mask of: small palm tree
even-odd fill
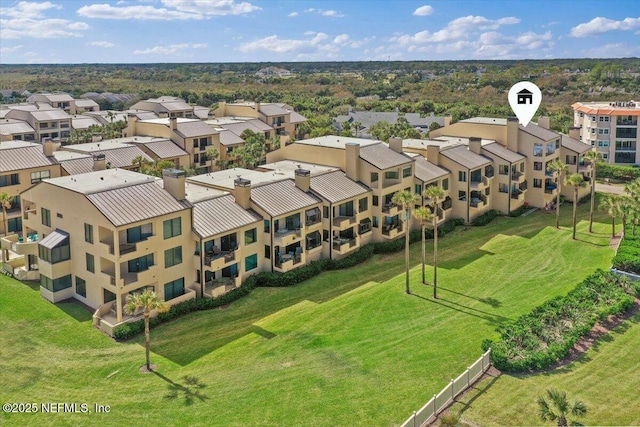
[[[426,228],[428,221],[431,221],[434,215],[429,208],[425,207],[421,207],[416,209],[414,213],[414,217],[420,221],[421,229],[421,237],[422,273],[422,283],[425,284],[426,283],[425,274],[426,254],[425,241],[425,236]]]
[[[571,404],[568,400],[566,391],[559,391],[555,389],[547,389],[546,392],[549,402],[542,396],[538,396],[538,416],[544,421],[548,420],[557,421],[557,426],[569,426],[567,416],[571,415],[574,417],[581,417],[587,414],[587,407],[582,401],[577,400]]]
[[[573,213],[572,219],[573,225],[573,239],[576,240],[576,231],[577,209],[579,188],[585,186],[584,177],[580,173],[575,173],[565,178],[565,184],[574,187]]]
[[[0,204],[2,207],[4,226],[4,234],[7,235],[8,233],[8,225],[7,210],[11,208],[13,200],[14,200],[14,196],[4,192],[0,194]]]
[[[558,159],[553,161],[548,164],[547,169],[550,172],[558,172],[558,178],[556,204],[556,228],[560,229],[559,228],[560,203],[561,185],[562,179],[562,175],[568,171],[568,166],[564,163]]]
[[[638,224],[638,218],[640,215],[640,178],[639,178],[625,185],[625,192],[629,195],[630,201],[630,215],[632,218],[632,232],[634,236],[636,233],[636,228]]]
[[[592,233],[593,217],[594,208],[595,200],[595,188],[596,166],[597,162],[601,157],[600,153],[592,149],[583,155],[583,159],[591,164],[592,168],[591,191],[590,204],[589,227],[589,232]]]
[[[144,166],[148,166],[150,163],[145,157],[141,156],[136,156],[136,157],[132,159],[132,165],[136,165],[137,166],[139,171],[143,171],[142,170]]]
[[[147,370],[151,371],[150,362],[150,335],[149,326],[150,314],[152,310],[165,311],[167,309],[165,304],[154,291],[146,290],[140,293],[129,294],[126,301],[125,312],[129,314],[134,314],[139,308],[143,308],[145,327],[145,340],[146,362],[146,366]]]
[[[438,234],[437,225],[439,209],[440,209],[439,205],[445,198],[445,192],[442,188],[434,186],[429,186],[424,190],[423,195],[430,200],[430,204],[433,208],[434,217],[433,217],[434,243],[434,272],[433,283],[434,291],[433,293],[434,299],[437,299],[437,269],[438,247]]]
[[[355,137],[358,137],[358,132],[361,128],[362,130],[362,123],[358,121],[355,121],[353,124],[353,125],[355,132]]]
[[[611,216],[612,220],[612,237],[615,237],[615,218],[621,216],[621,212],[620,203],[617,195],[608,195],[602,199],[599,205],[599,209],[607,212]]]
[[[409,272],[409,220],[411,217],[411,207],[420,201],[420,197],[417,195],[405,190],[403,190],[395,193],[392,198],[392,203],[402,207],[405,212],[405,264],[406,286],[406,293],[410,295]]]

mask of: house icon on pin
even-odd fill
[[[521,91],[517,92],[517,104],[520,105],[533,104],[533,93],[526,89],[522,89]]]

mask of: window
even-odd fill
[[[57,218],[63,219],[61,218],[63,218],[63,214],[62,213],[58,213],[56,214]]]
[[[591,121],[595,121],[597,120],[597,116],[591,116],[590,119]]]
[[[459,191],[458,198],[461,201],[466,201],[466,192],[464,191]]]
[[[90,224],[85,223],[84,225],[85,241],[92,244],[93,242],[93,226]]]
[[[168,268],[178,264],[182,263],[182,248],[183,247],[180,246],[173,248],[164,251],[165,261],[165,268]]]
[[[166,239],[177,236],[181,235],[181,217],[176,218],[164,221],[163,225],[164,235],[164,239]]]
[[[86,298],[86,282],[85,280],[78,277],[76,277],[75,282],[76,290],[76,294]]]
[[[615,155],[615,162],[618,163],[624,163],[631,164],[635,163],[635,152],[616,152]]]
[[[253,270],[257,268],[258,262],[257,253],[252,255],[245,258],[245,272],[247,272]]]
[[[306,244],[306,248],[307,250],[311,250],[321,246],[322,242],[321,241],[321,236],[319,232],[315,231],[315,232],[311,233],[306,236],[305,235]]]
[[[542,162],[534,162],[534,170],[539,171],[543,170]]]
[[[590,128],[590,132],[591,134],[595,134],[596,132],[596,128]]]
[[[11,185],[16,185],[20,184],[20,178],[19,178],[17,173],[13,173],[10,175],[4,175],[0,176],[0,187],[7,187]]]
[[[43,171],[32,172],[31,175],[31,183],[34,184],[43,180],[43,179],[47,179],[50,178],[50,171],[48,170]]]
[[[147,254],[147,255],[128,261],[128,272],[139,272],[147,270],[154,265],[154,254]]]
[[[264,232],[266,233],[270,232],[270,221],[268,220],[264,220],[263,227],[264,225]]]
[[[329,231],[325,229],[323,231],[323,240],[325,241],[329,241]]]
[[[412,170],[411,166],[409,166],[404,168],[403,169],[403,173],[402,171],[403,178],[409,177],[412,176]]]
[[[360,213],[364,212],[368,210],[368,198],[366,197],[362,198],[361,198],[358,203],[359,207],[358,212]]]
[[[329,217],[329,207],[327,206],[323,206],[323,217],[328,219]]]
[[[508,184],[504,183],[499,183],[499,192],[504,193],[508,193]]]
[[[603,160],[608,160],[609,156],[609,154],[607,153],[600,153],[602,157]]]
[[[422,194],[422,185],[418,184],[416,184],[415,187],[415,193],[419,195]]]
[[[443,190],[447,191],[449,187],[449,183],[448,178],[442,180],[442,186]]]
[[[8,232],[21,232],[22,230],[22,218],[18,217],[16,218],[11,218],[7,220]]]
[[[508,165],[504,165],[500,164],[499,167],[499,174],[502,175],[508,175],[509,173],[509,167]]]
[[[397,170],[395,171],[386,171],[385,174],[385,179],[398,179],[398,172]]]
[[[86,268],[88,272],[94,273],[95,272],[94,257],[92,254],[86,253]]]
[[[270,259],[271,257],[271,249],[269,245],[265,245],[264,248],[264,255],[266,259]]]
[[[539,157],[543,155],[543,144],[539,143],[534,143],[533,151],[533,155],[537,157]]]
[[[379,226],[379,218],[377,216],[373,216],[372,218],[373,222],[373,226],[374,228],[378,228]]]
[[[164,287],[164,297],[165,301],[167,301],[180,296],[184,294],[185,289],[184,284],[184,277],[179,279],[175,280],[165,284]]]
[[[609,141],[601,140],[599,140],[598,143],[598,147],[609,147]]]
[[[51,221],[50,210],[43,208],[41,208],[42,224],[46,226],[51,227]]]
[[[40,286],[44,287],[50,291],[55,292],[65,289],[70,288],[72,285],[71,275],[67,275],[53,280],[41,274],[40,281]]]
[[[253,229],[245,231],[244,235],[245,241],[245,245],[249,245],[255,243],[257,239],[257,230],[258,229],[254,228]]]
[[[605,129],[602,128],[598,129],[598,134],[604,135],[608,135],[609,133],[609,129],[603,128]]]
[[[466,177],[466,171],[459,171],[459,182],[466,182],[467,178]]]
[[[140,226],[132,227],[126,230],[126,242],[130,244],[135,243],[146,240],[152,235],[152,224],[146,224]]]
[[[375,195],[373,195],[372,198],[372,205],[374,206],[378,206],[379,204],[379,197]]]
[[[371,175],[371,183],[377,182],[379,178],[379,177],[377,172],[372,172]]]
[[[66,238],[56,246],[52,248],[48,248],[44,246],[38,245],[38,255],[41,260],[54,264],[65,261],[70,259],[70,249],[69,240],[70,239]]]
[[[550,155],[554,153],[556,149],[556,145],[555,141],[550,141],[552,142],[547,143],[546,148],[546,155]]]
[[[542,188],[542,180],[540,179],[534,178],[533,181],[533,187],[536,188]]]
[[[360,235],[371,231],[371,221],[368,217],[359,222],[359,228],[358,230]]]

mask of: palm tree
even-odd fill
[[[419,196],[406,190],[402,190],[395,193],[392,198],[392,203],[402,207],[405,212],[405,264],[406,286],[406,293],[410,295],[409,272],[409,222],[411,215],[411,207],[420,201]]]
[[[7,210],[11,208],[13,200],[14,200],[14,196],[4,192],[0,194],[0,205],[2,206],[4,226],[4,234],[7,235],[8,233],[8,225]]]
[[[145,327],[145,340],[146,362],[146,366],[147,370],[151,371],[150,362],[150,341],[149,322],[151,310],[166,311],[167,308],[165,304],[154,291],[146,290],[140,293],[128,294],[125,307],[125,312],[129,314],[134,314],[139,308],[143,308]]]
[[[567,416],[571,415],[575,417],[581,417],[587,414],[587,407],[582,401],[577,400],[572,404],[568,401],[566,392],[555,389],[547,389],[546,392],[549,402],[542,396],[538,396],[538,413],[540,418],[544,421],[548,420],[557,421],[557,426],[569,426]]]
[[[213,165],[215,165],[219,157],[219,152],[216,148],[212,147],[207,149],[205,153],[207,160],[211,160],[212,162],[212,168],[213,170]]]
[[[597,162],[601,157],[600,153],[592,149],[583,155],[583,160],[589,162],[592,167],[591,191],[590,204],[589,227],[589,232],[592,233],[593,217],[594,208],[595,200],[595,188],[596,166]]]
[[[143,167],[148,165],[151,164],[145,157],[141,156],[136,156],[132,161],[131,165],[137,165],[138,169],[138,171],[142,172]]]
[[[556,228],[559,229],[560,200],[562,176],[560,176],[568,171],[568,166],[564,163],[557,159],[548,164],[547,169],[550,172],[558,172],[558,179],[556,203]]]
[[[425,235],[427,222],[431,220],[434,215],[431,210],[426,207],[420,207],[415,210],[414,215],[416,219],[420,220],[421,230],[422,270],[422,283],[425,284],[426,283],[425,276],[426,252],[425,245]]]
[[[361,128],[362,130],[362,123],[358,121],[354,121],[353,126],[355,130],[355,137],[358,137],[358,132]]]
[[[434,293],[434,299],[437,299],[437,272],[438,244],[438,232],[437,227],[439,208],[440,210],[439,203],[445,199],[445,192],[442,188],[435,186],[429,186],[424,190],[423,195],[430,200],[430,204],[433,208],[433,218],[434,246],[434,275],[433,279]]]
[[[615,237],[615,218],[620,216],[620,203],[618,199],[618,196],[614,195],[608,195],[602,199],[599,205],[599,209],[607,212],[611,216],[612,220],[612,237]]]
[[[640,178],[639,178],[629,183],[625,184],[625,192],[629,195],[630,201],[630,216],[632,216],[632,232],[634,236],[636,233],[636,228],[638,224],[638,218],[640,215]]]
[[[584,178],[582,174],[576,173],[565,178],[565,184],[574,187],[573,213],[573,239],[576,240],[576,231],[577,209],[579,188],[585,186]]]

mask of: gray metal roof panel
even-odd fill
[[[593,148],[589,145],[565,135],[562,135],[561,144],[562,147],[568,149],[577,153],[581,154],[591,150]]]
[[[205,238],[231,231],[250,224],[259,222],[263,219],[252,211],[249,211],[236,204],[232,195],[226,195],[195,203],[193,206],[193,227],[195,232],[200,236]]]
[[[205,136],[212,135],[218,132],[205,123],[196,119],[195,121],[182,122],[178,121],[177,126],[177,132],[184,137],[190,137]]]
[[[84,158],[80,158],[68,160],[60,161],[61,167],[70,175],[74,175],[86,173],[93,171],[94,163],[92,157],[86,157]]]
[[[419,179],[424,182],[428,182],[448,175],[450,172],[432,163],[427,161],[422,155],[418,155],[414,157],[415,159],[415,176]]]
[[[360,147],[360,158],[366,161],[379,169],[383,170],[413,162],[412,158],[402,153],[399,153],[393,150],[387,145],[383,143],[379,143]]]
[[[492,143],[490,144],[482,145],[482,148],[490,153],[495,155],[511,163],[515,163],[525,159],[525,156],[518,153],[510,150],[503,146],[497,143]]]
[[[44,155],[42,146],[38,145],[33,146],[21,147],[14,148],[0,149],[0,173],[48,166],[55,164],[55,160],[49,158]]]
[[[184,150],[170,140],[166,140],[164,141],[158,141],[141,144],[146,147],[157,156],[162,159],[169,158],[184,156],[190,155]]]
[[[519,129],[537,138],[542,140],[547,141],[558,138],[560,134],[554,131],[545,128],[531,122],[525,127],[519,124]]]
[[[267,212],[270,216],[277,216],[309,207],[321,202],[321,200],[312,195],[303,191],[296,187],[293,180],[288,179],[251,188],[251,200]]]
[[[473,169],[492,163],[492,160],[488,158],[468,150],[467,146],[461,146],[455,146],[441,151],[440,154],[469,169]]]
[[[68,243],[69,237],[68,233],[58,229],[56,229],[51,233],[38,242],[38,245],[50,249],[54,248],[60,244],[64,243],[65,239]]]
[[[332,172],[311,176],[311,190],[316,193],[321,197],[333,203],[359,196],[368,193],[370,190],[364,186],[348,178],[344,172],[339,171]]]

